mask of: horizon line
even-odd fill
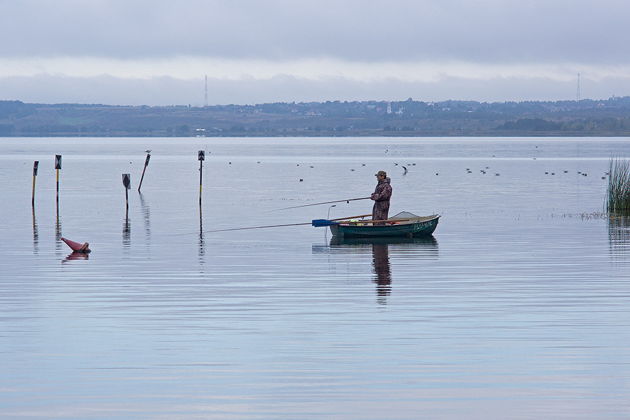
[[[344,100],[340,99],[321,101],[284,101],[270,102],[248,103],[230,103],[201,105],[185,104],[155,105],[141,104],[142,105],[119,104],[115,104],[72,102],[57,102],[53,103],[43,102],[28,102],[18,99],[0,99],[0,103],[7,102],[16,102],[28,105],[53,105],[51,106],[66,105],[101,106],[108,107],[137,107],[160,108],[178,107],[197,108],[208,108],[226,106],[252,106],[282,104],[315,104],[338,103],[399,103],[410,102],[432,104],[437,104],[451,102],[488,104],[525,103],[563,103],[570,102],[574,103],[596,101],[606,101],[630,98],[630,96],[619,96],[613,95],[607,98],[591,98],[569,99],[544,100],[540,99],[536,100],[516,100],[494,101],[482,101],[470,99],[450,99],[435,101],[416,100],[410,97],[404,100],[371,99],[369,100]]]

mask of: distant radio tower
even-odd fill
[[[577,89],[576,98],[578,102],[581,100],[580,82],[580,73],[578,73],[577,76]]]
[[[208,97],[207,80],[207,75],[205,75],[205,81],[204,98],[204,106],[207,107],[208,105]]]

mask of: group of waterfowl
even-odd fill
[[[405,165],[399,164],[398,162],[394,162],[394,166],[400,166],[403,170],[403,176],[409,172],[407,167],[416,166],[416,163],[408,163]],[[485,168],[479,170],[480,174],[486,175],[489,171],[490,167],[485,165]],[[577,174],[586,177],[588,176],[588,172],[577,171]],[[545,171],[545,175],[550,175],[555,176],[557,172]],[[601,179],[605,180],[609,174],[609,172],[605,172]],[[473,172],[470,168],[466,168],[466,172],[471,175]],[[563,170],[564,175],[570,172],[567,170]],[[495,172],[494,175],[498,176],[502,175],[498,172]],[[299,182],[303,182],[305,180],[303,178],[299,178]],[[367,165],[363,162],[360,166],[364,167]],[[309,165],[309,168],[313,169],[315,167],[313,165]],[[351,173],[356,170],[354,168],[350,168]],[[439,172],[435,172],[435,176],[439,176]],[[256,164],[261,164],[261,161],[257,161]],[[233,163],[231,161],[227,163],[230,165]],[[299,162],[295,166],[300,167]]]

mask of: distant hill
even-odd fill
[[[0,137],[31,136],[158,136],[162,137],[211,136],[538,136],[630,136],[630,97],[614,97],[606,100],[595,100],[540,102],[536,101],[491,103],[468,101],[423,102],[410,99],[396,102],[374,101],[349,102],[335,101],[299,103],[273,103],[254,105],[222,105],[203,107],[177,106],[122,106],[67,104],[33,104],[16,101],[0,101]]]

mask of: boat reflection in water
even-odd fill
[[[387,237],[375,238],[346,238],[335,236],[331,239],[330,244],[331,251],[338,249],[350,249],[359,253],[364,253],[371,252],[372,256],[372,263],[374,276],[373,281],[377,286],[377,300],[379,304],[387,304],[386,298],[391,294],[392,276],[392,271],[390,258],[390,254],[396,258],[411,258],[434,259],[438,259],[438,242],[432,235],[417,238]]]

